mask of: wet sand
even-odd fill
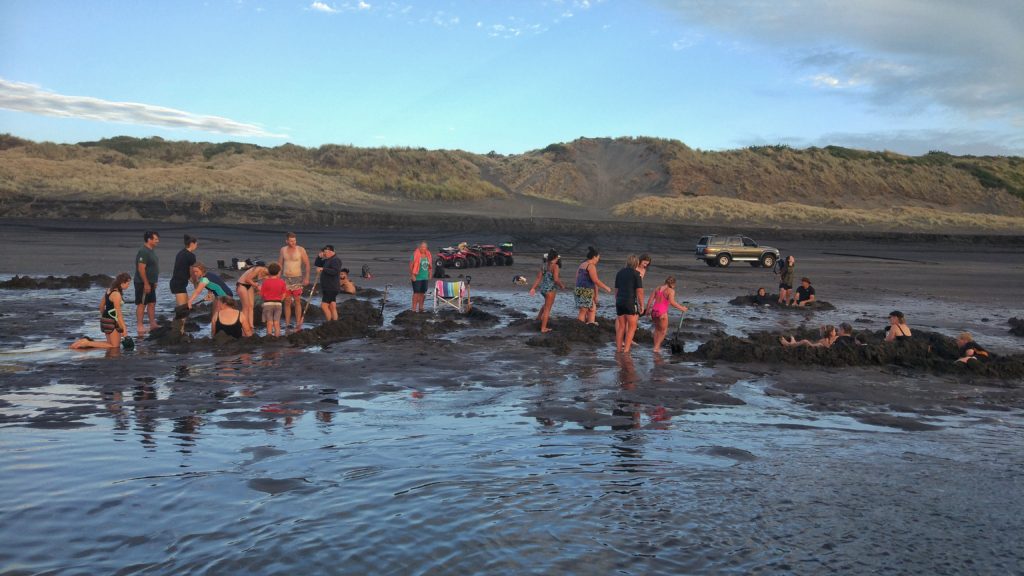
[[[436,248],[466,239],[456,232],[299,230],[299,242],[312,250],[331,242],[354,275],[367,263],[375,277],[356,284],[379,290],[393,283],[381,326],[366,327],[380,297],[360,298],[348,305],[364,331],[344,322],[305,337],[226,344],[202,341],[172,346],[150,340],[115,358],[63,349],[76,335],[99,335],[93,317],[101,290],[0,290],[5,324],[0,392],[1,503],[0,564],[16,571],[234,571],[278,565],[284,571],[479,573],[573,570],[585,561],[595,572],[890,573],[1012,573],[1024,566],[1016,541],[1024,515],[1018,464],[1024,455],[1024,395],[1021,380],[892,365],[826,366],[780,360],[735,362],[695,358],[699,346],[715,338],[813,330],[819,323],[853,322],[859,332],[877,332],[891,309],[904,310],[913,329],[951,337],[965,328],[996,354],[1020,354],[1022,338],[1010,334],[1009,318],[1023,316],[1019,301],[1024,252],[965,242],[939,244],[758,238],[797,256],[797,274],[807,275],[834,310],[798,311],[728,304],[735,297],[778,284],[770,272],[741,265],[713,270],[692,258],[692,239],[635,234],[596,239],[566,229],[543,237],[504,231],[481,242],[515,241],[516,265],[451,272],[471,276],[477,315],[411,315],[405,262],[419,238]],[[541,302],[510,282],[515,275],[534,276],[541,252],[551,246],[565,255],[567,280],[590,243],[604,249],[600,275],[609,282],[628,252],[650,252],[654,281],[672,273],[681,280],[679,299],[692,306],[681,328],[686,354],[652,356],[647,322],[630,359],[613,354],[610,297],[604,295],[599,327],[578,326],[568,293],[557,296],[553,334],[539,335],[532,320]],[[138,226],[12,223],[0,229],[12,251],[0,258],[0,276],[114,274],[127,269],[142,237]],[[211,264],[234,257],[274,258],[283,231],[199,227],[199,259]],[[184,229],[160,228],[159,254],[166,279]],[[163,281],[161,314],[172,315]],[[55,537],[68,544],[56,553],[48,543]]]

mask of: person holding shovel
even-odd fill
[[[336,298],[341,289],[340,277],[343,266],[341,259],[336,255],[333,245],[325,245],[313,264],[320,270],[319,276],[322,298],[321,305],[326,321],[333,321],[338,320]]]
[[[654,338],[653,353],[660,353],[660,348],[667,334],[668,326],[668,311],[670,306],[684,312],[688,311],[687,307],[676,302],[675,295],[676,278],[670,275],[661,286],[654,290],[649,298],[645,308],[649,310],[654,327],[653,340]]]

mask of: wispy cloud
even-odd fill
[[[373,10],[373,5],[363,0],[358,0],[354,2],[344,2],[340,4],[329,4],[318,0],[311,3],[306,10],[330,14],[350,13],[359,12],[367,12]]]
[[[288,138],[285,134],[272,133],[257,125],[245,123],[218,116],[201,115],[181,110],[140,103],[110,101],[91,97],[58,94],[28,83],[15,82],[0,78],[0,108],[40,115],[80,119],[201,131],[238,136],[266,138]]]
[[[339,10],[323,2],[318,1],[314,1],[309,7],[310,10],[317,11],[330,14],[338,13]]]

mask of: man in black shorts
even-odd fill
[[[627,259],[625,267],[618,272],[615,278],[616,311],[617,315],[616,326],[616,349],[620,352],[629,353],[637,326],[639,316],[644,314],[643,305],[644,299],[641,275],[638,271],[639,259],[636,255],[630,255]]]
[[[341,259],[336,255],[333,245],[325,245],[313,264],[320,270],[320,278],[322,294],[321,308],[327,321],[338,320],[338,315],[336,301],[337,296],[341,289],[340,277],[343,266]]]
[[[134,280],[135,301],[137,308],[137,330],[140,337],[145,334],[144,313],[148,311],[149,319],[149,330],[157,328],[155,317],[156,290],[159,273],[159,264],[155,249],[159,242],[159,234],[154,231],[145,231],[144,236],[144,244],[137,253]]]

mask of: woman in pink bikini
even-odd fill
[[[675,293],[676,279],[672,276],[668,276],[663,285],[656,288],[649,298],[646,307],[650,312],[654,328],[654,339],[653,352],[660,353],[660,348],[667,334],[668,326],[668,311],[670,306],[684,312],[688,311],[687,307],[676,302]]]

